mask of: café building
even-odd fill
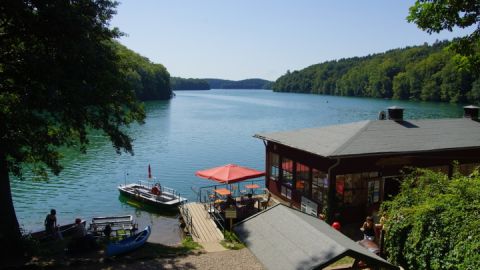
[[[350,223],[362,221],[368,215],[374,215],[378,212],[380,204],[398,193],[402,177],[402,170],[406,167],[421,167],[443,172],[451,176],[456,162],[461,173],[467,174],[480,164],[480,123],[478,119],[479,108],[475,106],[464,106],[464,117],[453,119],[432,119],[410,120],[403,119],[403,108],[394,106],[379,114],[379,120],[372,120],[322,127],[280,132],[255,134],[254,136],[264,141],[266,148],[266,173],[265,184],[269,191],[294,207],[313,215],[324,214],[331,218],[337,213],[341,216],[343,222]]]

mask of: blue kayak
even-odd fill
[[[109,257],[118,255],[132,251],[142,246],[147,240],[151,233],[151,229],[148,225],[145,229],[134,235],[124,239],[118,242],[110,243],[107,247],[106,252],[106,256]]]

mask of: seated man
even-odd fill
[[[72,238],[69,244],[69,251],[71,252],[82,251],[90,249],[96,246],[95,240],[93,236],[88,234],[86,229],[80,218],[76,218],[75,221],[75,226],[73,230]]]

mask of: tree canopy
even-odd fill
[[[470,176],[463,176],[457,173],[449,180],[447,175],[422,169],[418,169],[406,177],[402,184],[400,193],[391,201],[385,202],[382,206],[387,216],[385,243],[389,259],[394,264],[401,265],[407,269],[480,269],[480,175],[478,169]]]
[[[417,0],[415,4],[410,9],[407,20],[416,24],[421,29],[430,33],[434,32],[438,33],[444,30],[453,31],[455,27],[464,28],[476,25],[477,26],[472,33],[464,37],[458,39],[452,44],[451,48],[458,53],[466,57],[477,72],[480,72],[480,56],[478,53],[480,45],[480,2],[476,0]]]
[[[10,174],[21,176],[23,164],[31,164],[37,173],[44,174],[50,169],[57,175],[62,168],[59,162],[61,147],[77,147],[84,152],[88,143],[87,133],[89,129],[101,130],[108,136],[117,152],[123,151],[133,153],[131,139],[122,128],[134,122],[142,122],[145,116],[142,105],[138,102],[125,71],[122,59],[112,45],[112,39],[119,37],[120,33],[117,29],[109,27],[109,21],[115,13],[116,2],[104,0],[46,1],[21,0],[17,1],[0,1],[0,182],[0,239],[2,243],[9,243],[8,252],[0,255],[5,256],[18,250],[20,233],[12,201],[10,186]]]
[[[451,43],[447,41],[437,42],[432,45],[424,44],[425,45],[392,50],[382,53],[361,57],[343,59],[316,64],[299,71],[289,72],[277,79],[273,86],[273,91],[286,92],[294,92],[363,97],[389,98],[411,100],[455,102],[467,102],[476,103],[480,102],[480,75],[473,70],[464,56],[446,49]]]
[[[260,79],[248,79],[236,81],[229,80],[217,79],[207,78],[206,80],[212,89],[268,89],[271,84],[271,82],[266,80]]]
[[[130,88],[134,90],[137,98],[142,101],[155,100],[159,100],[171,99],[172,93],[170,82],[170,75],[164,66],[160,64],[152,63],[148,58],[144,57],[115,41],[112,41],[112,45],[117,54],[119,55],[121,71],[126,77],[129,84]]]

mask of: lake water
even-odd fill
[[[43,228],[43,218],[51,208],[55,208],[60,224],[71,223],[76,216],[88,219],[94,216],[125,214],[131,214],[145,223],[152,219],[159,220],[157,214],[141,211],[124,200],[120,200],[117,186],[125,182],[134,182],[141,178],[146,179],[148,164],[151,164],[152,173],[165,186],[174,188],[191,201],[196,199],[191,186],[212,185],[211,181],[196,177],[194,173],[199,170],[232,163],[264,170],[265,151],[263,141],[251,137],[256,133],[280,131],[337,124],[377,118],[378,112],[394,105],[405,107],[405,119],[461,117],[463,112],[461,105],[420,102],[405,102],[394,100],[324,96],[305,94],[277,93],[267,90],[212,90],[208,91],[176,91],[176,98],[169,101],[150,102],[146,104],[147,115],[146,124],[132,126],[129,131],[134,140],[134,157],[126,154],[117,155],[106,138],[99,135],[93,137],[86,156],[72,151],[66,152],[63,163],[65,168],[59,177],[52,177],[48,182],[22,181],[12,181],[12,189],[17,216],[21,225],[28,230]],[[177,219],[170,217],[161,217],[160,226],[165,234],[174,234],[178,232]],[[178,240],[165,236],[164,242],[168,244]]]

